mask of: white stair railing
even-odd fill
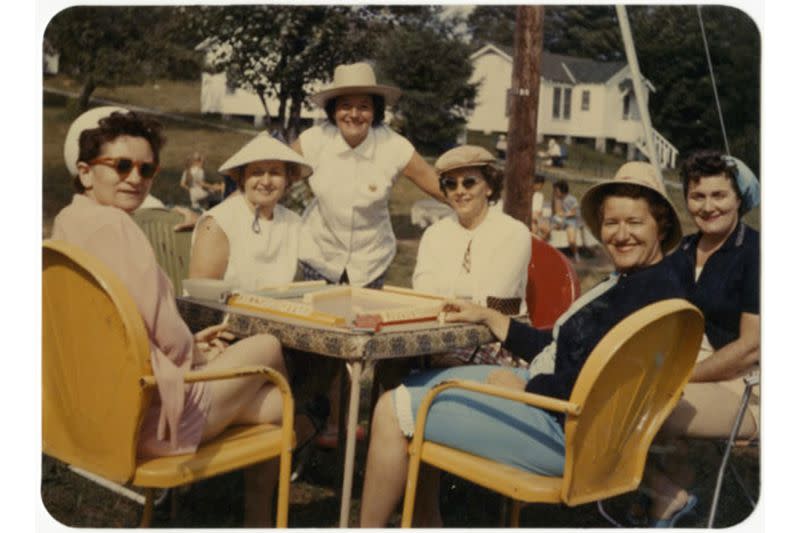
[[[673,145],[661,134],[654,130],[653,133],[656,157],[661,168],[675,168],[679,152],[677,148]],[[649,154],[644,137],[638,137],[634,145],[644,154]]]

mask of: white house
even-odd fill
[[[227,83],[227,77],[225,73],[212,73],[204,71],[201,76],[201,113],[218,113],[224,115],[237,115],[253,117],[254,123],[258,125],[262,124],[265,116],[265,109],[255,92],[232,86]],[[207,66],[213,65],[218,57],[226,53],[225,45],[217,43],[214,39],[206,39],[194,48],[205,53],[205,62]],[[301,119],[317,122],[325,118],[324,110],[316,108],[308,109],[304,106],[301,111]],[[265,101],[272,116],[278,115],[279,99],[269,96]],[[312,87],[310,93],[316,92],[321,87]]]
[[[628,159],[634,158],[636,150],[644,153],[644,133],[628,65],[624,62],[603,62],[543,52],[541,57],[539,107],[537,115],[537,137],[540,142],[547,137],[563,138],[567,144],[574,142],[593,142],[597,149],[606,152],[610,142],[625,149]],[[471,81],[481,83],[476,100],[476,106],[467,123],[467,130],[491,134],[507,133],[510,106],[508,96],[511,85],[513,59],[509,52],[493,44],[488,44],[471,55],[474,70]],[[658,132],[654,131],[657,156],[662,166],[674,168],[678,153],[677,149]],[[645,78],[645,93],[655,92],[655,87]]]

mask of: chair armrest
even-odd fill
[[[431,405],[435,397],[443,391],[454,388],[474,391],[480,393],[520,402],[547,410],[561,412],[575,416],[581,415],[582,407],[578,404],[538,394],[515,390],[480,382],[465,380],[449,380],[441,383],[432,388],[424,397],[418,410],[414,436],[408,452],[417,453],[422,443],[427,416]]]
[[[285,378],[278,372],[268,367],[264,366],[253,365],[227,369],[213,370],[204,370],[190,371],[184,375],[184,383],[190,383],[244,377],[262,374],[279,388],[281,392],[291,394],[291,390],[289,385]],[[145,388],[153,387],[157,384],[154,375],[140,376],[140,387]]]

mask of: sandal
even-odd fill
[[[658,519],[653,521],[649,526],[653,528],[673,528],[679,519],[681,519],[692,511],[698,503],[698,499],[695,495],[690,493],[686,502],[683,507],[673,514],[670,518]]]
[[[326,426],[330,411],[330,405],[328,400],[325,396],[317,395],[306,403],[296,414],[298,416],[306,416],[311,423],[314,429],[311,435],[295,447],[294,453],[300,453],[305,447],[322,433]]]

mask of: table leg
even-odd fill
[[[345,451],[344,478],[342,488],[342,496],[340,514],[340,527],[344,528],[348,527],[355,462],[356,431],[358,422],[358,415],[360,399],[360,381],[363,364],[361,360],[356,360],[351,362],[352,366],[350,393],[348,408],[347,433]]]

